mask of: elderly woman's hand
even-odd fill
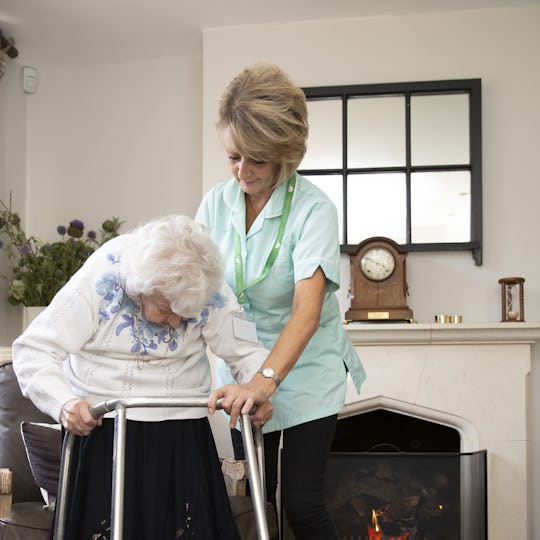
[[[238,419],[241,414],[250,414],[250,421],[253,426],[258,428],[271,419],[273,411],[272,404],[264,392],[258,387],[251,382],[247,384],[237,384],[227,385],[220,388],[216,389],[211,393],[208,404],[208,408],[210,415],[215,412],[218,399],[221,399],[221,406],[230,416],[230,427],[232,428],[236,426]]]
[[[75,434],[83,436],[87,435],[97,426],[102,425],[102,417],[95,419],[91,416],[90,411],[93,405],[91,402],[78,398],[74,398],[69,400],[62,406],[60,414],[60,421],[66,430]]]

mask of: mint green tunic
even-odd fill
[[[273,399],[274,411],[272,419],[264,427],[265,432],[280,430],[340,412],[344,404],[347,370],[358,392],[365,378],[365,372],[354,348],[344,329],[335,292],[339,287],[340,258],[337,214],[335,206],[323,192],[300,175],[296,175],[296,187],[285,232],[278,256],[268,276],[246,290],[247,302],[244,307],[249,318],[256,323],[258,337],[268,350],[272,348],[284,326],[290,318],[295,285],[298,281],[311,277],[317,268],[321,267],[327,279],[327,287],[321,315],[320,325],[292,370],[283,381]],[[206,195],[197,213],[196,220],[208,226],[224,258],[226,282],[235,291],[234,240],[236,230],[240,235],[245,283],[251,283],[261,275],[270,250],[276,240],[286,192],[286,183],[277,188],[246,234],[245,198],[235,179],[214,186]],[[235,382],[226,363],[218,359],[217,368],[217,386]]]

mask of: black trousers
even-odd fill
[[[281,460],[281,501],[289,524],[297,540],[336,540],[340,537],[324,504],[324,481],[327,459],[333,439],[337,420],[337,414],[282,430],[266,434],[264,438],[266,493],[267,499],[276,509],[276,495],[278,483],[278,459],[280,439],[283,433],[283,446]],[[245,459],[241,433],[233,428],[231,432],[235,459]]]

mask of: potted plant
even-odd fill
[[[85,224],[77,219],[73,219],[68,226],[58,225],[57,231],[61,238],[53,242],[43,242],[33,236],[28,236],[22,228],[19,215],[11,209],[11,200],[9,206],[0,200],[0,247],[6,255],[9,265],[9,272],[0,276],[7,281],[7,299],[10,304],[16,305],[21,304],[28,307],[49,305],[54,296],[100,245],[119,234],[119,229],[123,222],[117,216],[104,221],[97,234],[93,229],[85,233]]]

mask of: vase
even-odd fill
[[[23,306],[23,332],[27,328],[32,321],[45,309],[45,306]]]

